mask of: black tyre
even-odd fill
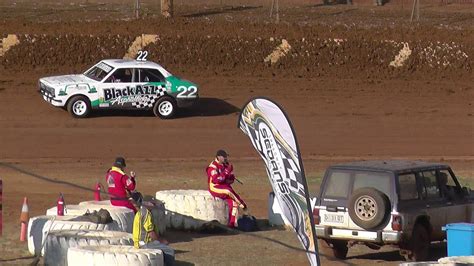
[[[175,102],[173,98],[167,96],[163,96],[165,97],[160,98],[155,104],[153,108],[154,115],[159,117],[163,119],[167,119],[171,118],[175,115],[177,107]]]
[[[91,110],[91,105],[89,99],[84,96],[75,96],[69,100],[67,104],[67,109],[68,111],[73,117],[78,118],[84,118],[88,116],[90,114]]]
[[[390,202],[388,198],[385,194],[378,190],[373,188],[366,187],[358,189],[354,192],[350,198],[349,203],[349,215],[353,222],[362,228],[368,230],[372,230],[377,228],[383,224],[387,219],[389,215],[390,211]]]
[[[347,247],[348,242],[344,240],[327,240],[319,239],[318,242],[318,248],[323,251],[326,255],[331,255],[335,257],[335,258],[342,259],[342,260],[346,259],[348,251],[348,245]]]
[[[410,241],[410,252],[407,258],[411,261],[424,261],[428,260],[429,256],[430,242],[430,235],[428,230],[423,224],[417,223],[414,228],[412,234]]]

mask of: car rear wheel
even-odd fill
[[[332,254],[335,258],[342,259],[346,259],[348,251],[348,245],[347,247],[348,242],[344,240],[327,240],[319,239],[318,242],[318,248],[323,251],[326,255],[330,255]]]
[[[377,189],[371,188],[365,187],[367,188],[361,188],[354,191],[349,201],[349,215],[353,222],[362,228],[367,230],[371,230],[375,229],[380,226],[386,221],[389,215],[390,211],[390,203],[388,197],[383,193]]]
[[[155,104],[153,108],[154,115],[159,117],[163,119],[168,119],[173,117],[176,111],[176,104],[173,98],[165,96],[165,97],[160,98]]]
[[[74,97],[68,101],[67,108],[68,111],[73,117],[78,118],[83,118],[88,116],[91,110],[91,106],[90,102],[86,97],[82,96],[76,96]]]

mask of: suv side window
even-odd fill
[[[325,197],[338,198],[343,198],[347,197],[349,187],[351,179],[351,174],[348,172],[344,172],[334,171],[332,172],[331,172],[329,177],[327,180],[327,182],[325,190]]]
[[[436,171],[425,171],[420,173],[421,178],[422,177],[424,189],[423,187],[423,197],[426,198],[440,198],[440,191],[437,180],[436,175]]]
[[[442,197],[446,198],[450,200],[454,199],[456,195],[456,188],[457,186],[453,178],[448,170],[442,170],[438,172],[439,176],[439,179],[440,189]]]
[[[419,199],[418,191],[417,186],[416,180],[416,176],[413,172],[409,174],[402,174],[398,176],[399,188],[399,196],[400,200],[412,200]]]

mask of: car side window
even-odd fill
[[[428,199],[433,198],[440,198],[440,188],[439,188],[436,176],[436,171],[425,171],[420,173],[421,177],[422,177],[424,189],[423,190],[423,197]]]
[[[351,176],[349,172],[343,172],[333,171],[335,172],[331,172],[326,185],[324,197],[328,197],[343,198],[347,197],[349,187],[350,183],[350,178]]]
[[[133,75],[134,69],[132,68],[119,68],[121,69],[116,69],[109,77],[105,82],[108,83],[129,83],[133,82]]]
[[[449,172],[448,170],[440,170],[438,174],[441,193],[442,197],[446,198],[450,200],[454,199],[456,195],[456,184],[453,178]]]
[[[400,200],[412,200],[419,199],[419,197],[416,180],[416,175],[412,173],[408,174],[403,174],[398,176],[399,188],[399,196]]]
[[[165,79],[163,75],[161,74],[159,70],[155,69],[140,69],[140,82],[164,82]]]

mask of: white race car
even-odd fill
[[[73,117],[80,118],[87,117],[93,109],[113,108],[118,109],[152,109],[155,115],[164,118],[171,118],[176,113],[176,109],[191,106],[198,100],[198,86],[192,82],[175,77],[156,62],[119,59],[109,59],[100,61],[82,74],[46,77],[39,79],[39,91],[45,100],[55,106],[66,107]]]

